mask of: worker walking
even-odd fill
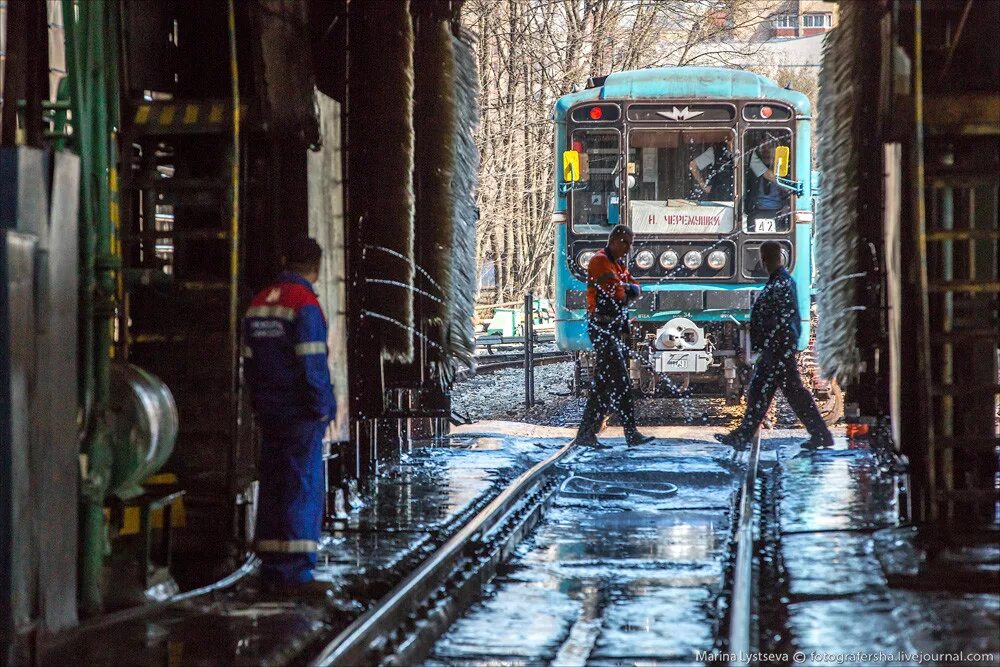
[[[594,447],[606,447],[596,439],[596,432],[611,409],[619,412],[627,443],[632,446],[647,443],[655,438],[642,435],[637,429],[631,385],[628,369],[628,347],[624,339],[629,327],[628,306],[640,293],[640,288],[625,266],[633,240],[633,231],[625,225],[618,225],[610,233],[606,247],[592,257],[587,268],[588,333],[593,346],[595,367],[594,379],[576,438],[576,443]]]
[[[256,531],[256,549],[263,562],[263,583],[268,592],[325,594],[327,586],[313,580],[324,502],[323,435],[336,410],[327,360],[327,324],[312,285],[318,278],[322,250],[315,240],[302,236],[291,241],[283,272],[273,284],[260,291],[253,300],[244,320],[246,374],[262,434],[259,496]]]
[[[760,248],[761,260],[770,277],[751,309],[750,335],[752,348],[759,352],[747,392],[747,406],[740,425],[732,432],[714,436],[722,443],[740,449],[746,448],[771,404],[776,389],[780,387],[796,415],[812,437],[802,446],[813,449],[833,446],[832,436],[808,390],[803,385],[797,363],[797,345],[801,330],[796,284],[783,264],[781,244],[776,241],[765,241]]]

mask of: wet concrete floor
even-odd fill
[[[792,647],[801,652],[805,664],[832,664],[856,658],[855,664],[1000,664],[1000,593],[965,593],[948,591],[947,582],[939,582],[940,590],[914,590],[890,585],[886,574],[902,567],[899,554],[913,558],[915,531],[899,526],[899,493],[903,480],[891,467],[886,456],[838,437],[835,450],[812,453],[802,451],[791,441],[783,441],[778,450],[780,506],[781,553],[788,579],[788,626]]]
[[[611,451],[584,450],[565,465],[573,477],[562,487],[543,522],[517,550],[516,556],[492,585],[489,597],[471,609],[438,643],[428,665],[631,664],[649,661],[691,663],[698,651],[711,651],[717,619],[715,600],[721,588],[729,534],[731,498],[738,482],[732,450],[709,442],[710,432],[702,431],[694,437],[662,439],[640,448],[627,448],[621,438],[607,438]],[[675,493],[667,494],[670,484],[677,486]]]
[[[569,439],[563,431],[520,437],[502,430],[466,428],[465,432],[437,443],[419,443],[394,463],[383,466],[379,478],[364,495],[365,506],[352,513],[344,528],[323,537],[316,576],[334,583],[340,594],[334,610],[302,601],[278,601],[259,594],[253,577],[226,591],[101,620],[101,624],[86,624],[46,649],[39,658],[43,664],[134,665],[145,667],[158,665],[283,664],[306,657],[320,643],[331,638],[379,598],[518,475],[552,453]]]
[[[675,426],[647,430],[661,439],[635,450],[623,446],[620,429],[610,428],[604,437],[616,446],[610,451],[582,451],[566,464],[578,481],[567,486],[547,515],[492,586],[492,594],[450,630],[435,649],[432,664],[604,664],[691,663],[695,651],[711,650],[718,620],[715,601],[720,589],[730,527],[730,498],[741,478],[734,454],[710,440],[717,427]],[[324,538],[318,576],[334,582],[341,593],[335,610],[299,601],[279,602],[259,595],[252,578],[229,590],[85,625],[40,654],[42,664],[151,665],[285,664],[303,660],[371,604],[519,474],[572,438],[572,429],[538,425],[488,422],[463,427],[444,443],[422,443],[386,469],[343,529]],[[897,477],[881,457],[866,449],[850,449],[841,433],[836,450],[809,454],[798,449],[803,431],[766,432],[761,464],[778,476],[780,553],[785,567],[788,646],[803,651],[809,664],[828,664],[860,650],[939,655],[954,651],[994,655],[978,664],[1000,664],[1000,595],[908,590],[888,585],[886,563],[912,552],[913,532],[897,525]],[[677,493],[635,492],[636,486],[662,490],[675,483]],[[643,482],[630,488],[628,477]]]

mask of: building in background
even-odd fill
[[[771,22],[768,27],[771,39],[784,39],[822,35],[837,26],[838,10],[837,3],[827,0],[787,0],[778,4],[773,13]]]

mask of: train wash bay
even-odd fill
[[[0,454],[0,665],[377,665],[1000,664],[998,441],[1000,422],[997,87],[1000,76],[1000,3],[989,0],[559,0],[201,0],[0,0]]]

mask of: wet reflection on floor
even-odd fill
[[[838,449],[815,452],[799,452],[783,461],[784,474],[782,478],[783,512],[782,528],[784,532],[870,528],[876,528],[895,525],[899,513],[895,503],[895,477],[883,468],[868,449],[846,449],[846,443],[842,440]]]
[[[418,446],[403,454],[399,461],[384,465],[366,500],[368,504],[352,515],[347,525],[348,529],[361,529],[400,532],[437,530],[465,511],[492,486],[506,484],[515,476],[541,458],[546,450],[556,448],[556,443],[531,442],[517,439],[501,440],[497,438],[456,438],[441,446]]]
[[[255,665],[284,663],[329,629],[321,611],[292,603],[257,603],[251,606],[238,598],[207,604],[180,605],[155,615],[150,619],[117,624],[104,633],[93,633],[88,637],[69,637],[65,644],[49,651],[40,663],[48,665],[127,665],[139,667],[186,665]]]
[[[670,482],[678,486],[677,493],[666,497],[634,493],[625,498],[596,495],[590,498],[575,494],[559,496],[542,523],[520,547],[508,570],[495,580],[490,597],[472,609],[439,642],[428,664],[601,664],[652,660],[690,662],[698,651],[711,649],[715,619],[712,604],[721,584],[725,545],[729,532],[728,508],[734,485],[730,450],[693,439],[682,442],[661,440],[641,448],[628,449],[618,440],[610,451],[583,451],[568,465],[572,473],[613,483],[629,476],[648,483]]]
[[[995,665],[1000,655],[1000,595],[910,590],[889,586],[886,567],[892,570],[908,569],[905,561],[913,552],[914,531],[894,528],[898,522],[896,485],[902,481],[886,463],[886,457],[866,448],[853,449],[840,437],[833,451],[804,452],[788,441],[780,449],[780,487],[781,551],[789,582],[788,626],[794,647],[807,655],[806,664],[824,664],[825,656],[844,656],[860,652],[897,655],[993,652]],[[916,664],[916,660],[903,659],[900,664]],[[923,661],[951,664],[947,659]]]
[[[451,532],[520,474],[564,444],[566,439],[464,436],[412,447],[398,462],[384,465],[381,476],[364,495],[365,507],[352,514],[344,529],[323,536],[316,577],[333,582],[341,593],[333,610],[304,600],[283,603],[270,601],[256,590],[252,577],[235,589],[206,596],[195,601],[158,608],[137,617],[75,633],[62,644],[47,651],[39,662],[54,665],[82,664],[155,666],[160,665],[284,664],[303,661],[300,652],[322,638],[328,639],[348,624],[400,580],[414,565],[432,552]]]

